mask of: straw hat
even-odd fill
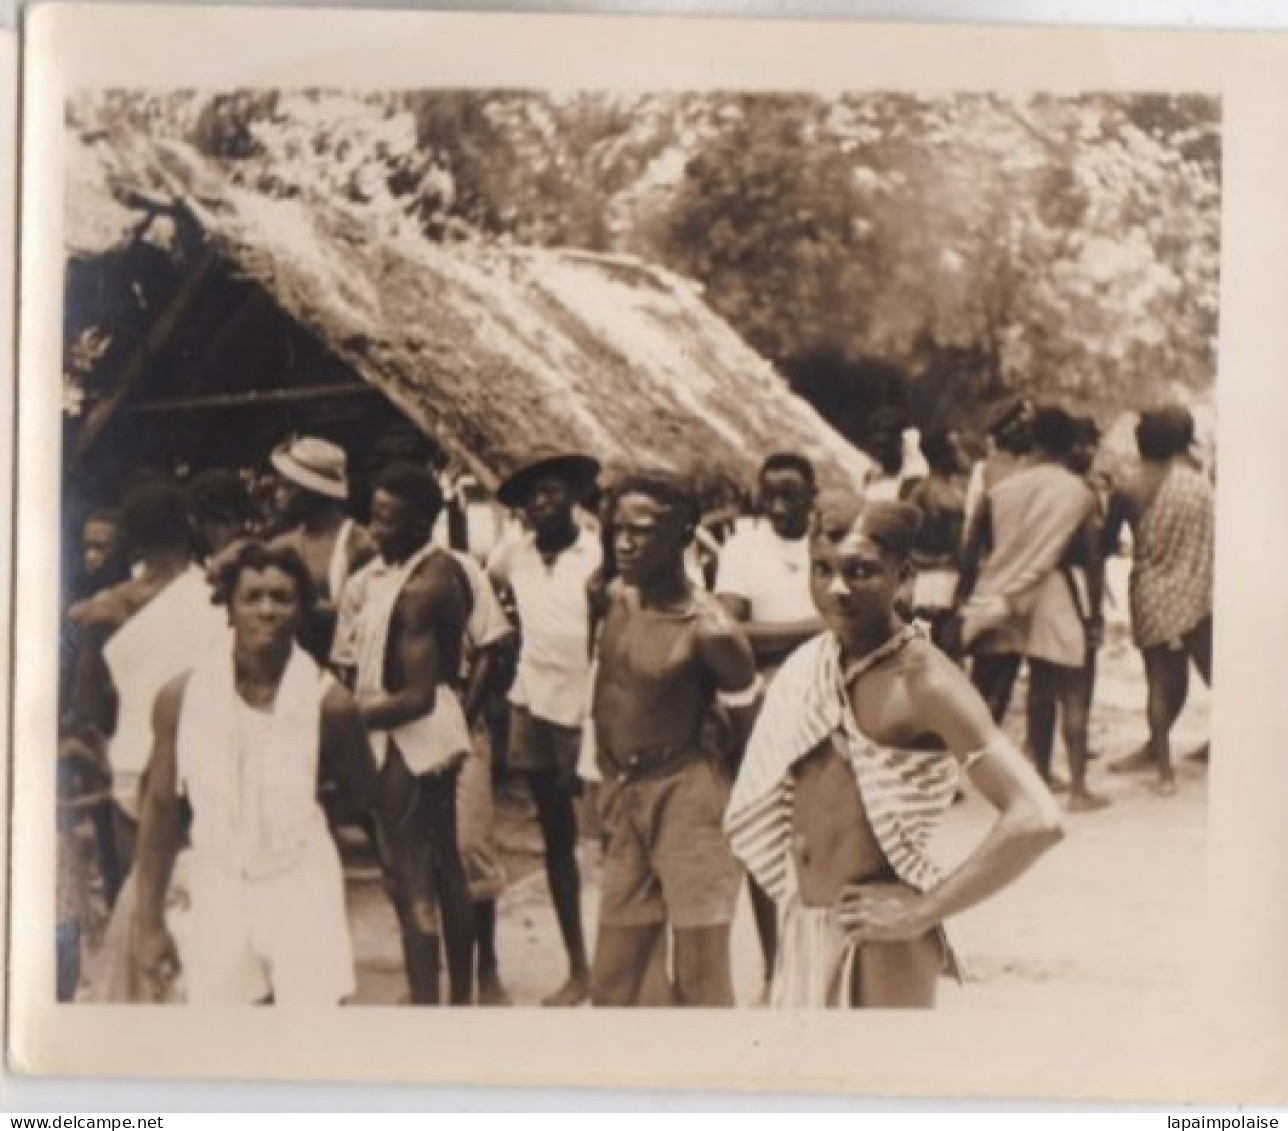
[[[593,486],[600,471],[600,463],[590,456],[547,449],[538,449],[523,457],[512,472],[502,481],[496,492],[498,500],[505,506],[513,508],[523,506],[532,488],[539,479],[548,475],[554,475],[568,482],[576,491],[583,494]]]
[[[311,437],[302,437],[287,442],[276,448],[271,455],[272,466],[286,479],[304,489],[340,501],[348,499],[347,458],[343,449],[325,440]]]

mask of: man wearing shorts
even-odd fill
[[[599,468],[595,460],[581,455],[546,453],[529,458],[500,485],[497,494],[504,506],[522,509],[531,532],[507,558],[496,579],[511,588],[523,637],[516,673],[510,692],[511,712],[507,766],[526,779],[536,807],[544,845],[548,884],[569,962],[569,980],[542,1003],[553,1006],[574,1006],[586,1001],[590,991],[589,966],[581,918],[575,799],[579,791],[577,767],[590,671],[590,612],[587,584],[600,568],[603,555],[598,537],[577,524],[573,509],[592,487]]]
[[[598,939],[591,987],[596,1005],[637,1005],[645,972],[667,925],[673,930],[674,981],[678,1002],[688,1005],[733,1005],[728,939],[742,875],[724,840],[721,824],[729,789],[724,769],[701,749],[703,721],[718,698],[729,714],[736,746],[744,741],[759,701],[760,684],[751,647],[738,625],[718,601],[695,586],[684,570],[684,552],[694,534],[699,515],[693,494],[665,472],[628,475],[615,488],[609,507],[609,539],[623,584],[613,588],[601,635],[592,707],[598,764],[602,779],[600,815],[605,843]]]
[[[183,973],[190,1004],[233,1005],[269,1001],[286,1006],[336,1005],[355,990],[354,967],[339,856],[316,796],[319,767],[324,763],[355,803],[365,808],[378,802],[378,781],[364,729],[350,693],[323,675],[294,639],[313,595],[307,567],[294,551],[247,542],[221,563],[216,589],[232,620],[232,642],[210,650],[190,671],[168,683],[157,696],[153,715],[155,739],[142,799],[131,957],[140,980],[163,981],[178,956],[162,914],[172,870],[189,824],[191,847],[187,878],[191,906]]]

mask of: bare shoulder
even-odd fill
[[[923,637],[912,640],[895,657],[899,673],[909,694],[921,709],[932,713],[941,710],[951,711],[972,701],[976,696],[974,687],[964,671],[928,639]]]
[[[414,602],[428,602],[437,606],[446,601],[462,601],[469,585],[463,569],[448,552],[432,553],[419,564],[405,585],[399,599],[400,606],[404,599]]]
[[[891,657],[891,662],[900,675],[912,685],[927,691],[934,691],[950,685],[960,678],[965,678],[960,669],[938,648],[924,636],[916,636]]]

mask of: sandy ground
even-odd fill
[[[972,976],[966,986],[943,981],[939,1003],[946,1009],[1001,1009],[1076,1001],[1083,1008],[1127,994],[1136,1005],[1155,992],[1163,996],[1187,983],[1192,957],[1187,951],[1185,926],[1202,895],[1207,789],[1206,768],[1183,757],[1206,740],[1209,697],[1196,675],[1189,703],[1173,735],[1181,786],[1178,795],[1162,799],[1151,792],[1152,775],[1109,775],[1104,765],[1137,747],[1145,737],[1143,672],[1122,624],[1115,624],[1103,654],[1092,719],[1093,787],[1113,798],[1112,807],[1089,815],[1069,815],[1066,841],[1008,891],[953,922],[950,928]],[[526,874],[510,885],[499,906],[498,945],[504,981],[516,1005],[533,1005],[560,984],[567,971],[538,858],[535,832],[523,806],[504,807],[499,829],[513,870]],[[350,909],[359,968],[359,1001],[373,1003],[405,1001],[397,927],[386,897],[370,869],[351,870]],[[950,812],[936,850],[949,867],[986,833],[992,812],[979,798],[971,797]],[[761,971],[758,945],[745,900],[734,926],[733,959],[738,1004],[754,1004],[759,995]],[[587,841],[582,848],[584,914],[589,938],[594,938],[599,864],[597,847]],[[1018,739],[1023,723],[1014,708],[1006,727]]]

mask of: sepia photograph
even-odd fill
[[[95,91],[67,104],[63,552],[65,654],[60,662],[59,1000],[527,1005],[933,1006],[948,972],[963,1004],[1065,995],[1119,982],[1153,990],[1184,974],[1165,954],[1201,874],[1214,552],[1214,389],[1220,245],[1220,103],[1202,95],[985,96],[427,92],[356,94],[319,90]],[[279,734],[300,685],[299,739]],[[959,913],[973,956],[946,941]]]
[[[41,259],[60,300],[57,328],[42,311],[46,498],[39,514],[43,697],[32,794],[52,887],[24,926],[33,964],[24,999],[69,1020],[124,1005],[123,1026],[225,1006],[221,1020],[333,1015],[341,1027],[388,1015],[477,1035],[517,1019],[536,1042],[581,1017],[619,1043],[667,1016],[686,1033],[737,1010],[745,1025],[898,1025],[904,1041],[934,1018],[1093,1018],[1132,1031],[1204,990],[1214,777],[1232,751],[1215,728],[1214,644],[1227,452],[1223,217],[1228,217],[1227,100],[1212,83],[1053,82],[1049,88],[848,79],[693,82],[483,76],[477,83],[305,79],[92,81],[55,60],[40,149],[57,225]]]

